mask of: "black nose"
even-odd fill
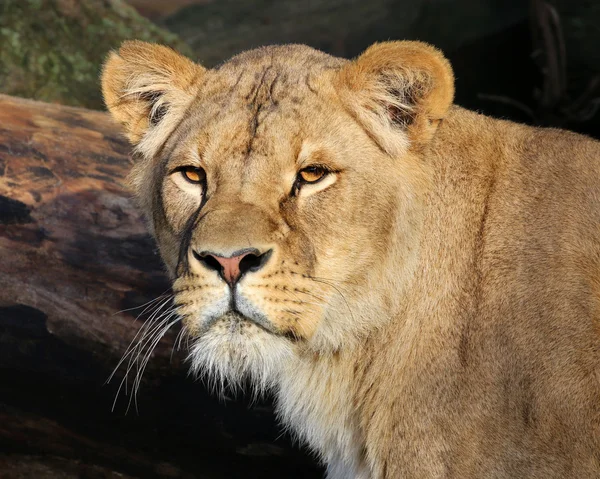
[[[234,252],[231,256],[225,256],[215,253],[206,251],[200,252],[193,251],[194,258],[207,268],[218,272],[222,279],[231,285],[237,283],[246,273],[258,271],[265,265],[271,255],[272,250],[269,250],[264,253],[260,253],[258,249],[246,249]]]

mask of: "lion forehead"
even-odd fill
[[[239,115],[240,103],[255,113],[262,113],[277,108],[284,99],[289,100],[298,107],[291,108],[298,113],[304,98],[314,96],[331,86],[326,73],[338,70],[346,61],[326,54],[303,45],[286,45],[260,48],[239,54],[212,71],[204,83],[204,87],[197,95],[196,107],[201,108],[211,98],[219,98],[221,108],[230,104]]]
[[[243,52],[233,57],[220,65],[216,70],[223,72],[242,69],[250,69],[254,67],[261,67],[267,65],[275,66],[281,69],[285,68],[290,72],[295,70],[299,73],[305,73],[310,70],[338,68],[348,61],[347,60],[335,57],[314,49],[305,45],[293,44],[287,45],[279,45],[267,46]]]

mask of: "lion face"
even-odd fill
[[[130,41],[108,59],[103,75],[103,89],[108,108],[124,125],[139,158],[130,178],[173,280],[175,304],[189,334],[195,339],[191,350],[193,367],[216,373],[219,379],[239,380],[248,375],[265,385],[301,350],[334,351],[354,341],[389,317],[402,301],[401,295],[387,296],[385,291],[399,291],[409,282],[418,246],[418,233],[428,174],[420,155],[452,100],[451,73],[442,56],[429,46],[409,42],[377,45],[354,62],[337,59],[303,46],[269,47],[239,55],[215,70],[207,70],[163,47]]]

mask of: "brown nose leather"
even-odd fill
[[[240,267],[240,261],[251,252],[247,252],[240,255],[234,256],[228,258],[214,255],[210,255],[221,265],[222,269],[222,275],[226,282],[232,284],[237,282],[241,276],[242,273]]]

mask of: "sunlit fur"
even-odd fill
[[[259,328],[246,320],[239,318],[234,315],[230,315],[212,326],[210,333],[201,335],[192,345],[190,351],[190,360],[192,371],[198,375],[203,375],[208,379],[209,383],[217,393],[222,393],[226,387],[237,388],[244,385],[245,380],[251,380],[254,386],[261,392],[271,388],[278,384],[278,379],[292,359],[293,355],[293,349],[288,340],[272,337],[261,332]]]
[[[562,131],[537,129],[485,117],[452,105],[454,84],[451,66],[438,50],[420,42],[389,42],[375,45],[351,62],[300,45],[274,46],[242,53],[215,69],[206,69],[164,47],[129,41],[105,63],[102,82],[106,104],[133,144],[136,162],[129,179],[173,281],[172,313],[185,324],[191,369],[217,391],[250,383],[256,391],[272,390],[282,424],[311,447],[327,466],[328,478],[427,478],[600,477],[600,345],[598,341],[600,306],[600,146],[589,139]],[[234,292],[205,260],[207,252],[226,257],[252,247],[267,260],[240,280]],[[322,180],[311,185],[299,182],[297,173],[310,165],[326,170]],[[173,316],[162,317],[142,338],[150,347]],[[192,166],[206,171],[206,183],[189,183],[180,170]],[[150,357],[145,346],[134,346],[128,355]]]

